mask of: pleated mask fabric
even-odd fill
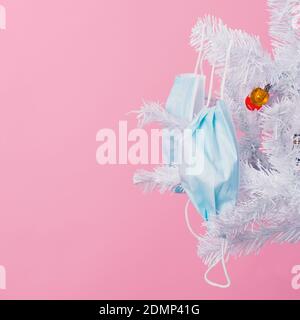
[[[225,210],[231,209],[235,206],[238,194],[239,186],[239,161],[237,140],[232,120],[224,101],[219,100],[214,107],[207,108],[203,108],[190,127],[192,133],[191,137],[185,138],[183,143],[184,147],[184,151],[193,149],[196,153],[190,161],[191,154],[185,154],[184,162],[180,167],[180,172],[182,187],[188,195],[191,201],[199,213],[203,215],[204,219],[208,220],[211,215],[220,213]]]

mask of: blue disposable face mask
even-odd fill
[[[191,73],[183,74],[176,77],[173,87],[166,103],[166,110],[171,114],[177,117],[184,119],[188,121],[192,121],[194,114],[198,113],[204,105],[204,94],[205,76]]]
[[[235,207],[239,185],[239,164],[237,143],[234,129],[230,115],[223,100],[219,100],[214,107],[206,108],[202,109],[200,113],[192,124],[191,129],[193,134],[190,138],[184,139],[184,149],[193,148],[196,152],[195,158],[197,163],[190,166],[185,163],[180,166],[181,183],[183,188],[198,212],[202,214],[205,220],[209,220],[212,215],[219,214],[227,210],[231,210]],[[197,140],[196,133],[200,135],[201,138]],[[196,166],[196,170],[192,169]]]
[[[171,115],[184,120],[191,122],[195,114],[199,112],[204,105],[205,93],[205,76],[194,73],[195,74],[189,73],[191,74],[184,74],[177,76],[175,80],[169,96],[166,103],[166,109]],[[175,147],[176,142],[180,139],[180,133],[174,131],[167,136],[165,133],[163,136],[163,160],[165,164],[173,165],[176,162]],[[177,191],[182,190],[179,187]]]
[[[181,184],[175,191],[180,192],[185,191],[189,198],[186,208],[186,219],[189,228],[195,237],[200,238],[191,228],[188,217],[188,205],[191,201],[197,210],[208,221],[212,215],[219,215],[228,210],[233,210],[237,200],[239,185],[239,162],[237,140],[232,120],[225,103],[223,99],[223,95],[228,62],[230,55],[231,43],[230,43],[226,57],[223,80],[221,87],[221,98],[217,101],[213,107],[209,107],[212,91],[213,76],[215,67],[213,65],[209,89],[209,94],[205,106],[205,76],[194,74],[181,75],[176,79],[166,106],[169,113],[173,115],[190,121],[193,119],[188,129],[193,133],[191,135],[183,138],[184,153],[186,148],[196,150],[193,166],[185,163],[179,165]],[[226,245],[226,239],[223,239],[221,257],[222,263],[227,280],[227,284],[223,285],[212,282],[208,278],[208,273],[216,264],[212,265],[207,271],[205,275],[205,280],[210,284],[217,287],[226,288],[230,286],[230,282],[225,265],[224,252]],[[163,156],[170,159],[171,165],[174,157],[174,149],[164,141],[163,146]],[[199,55],[196,69],[197,71],[200,60],[200,53]],[[198,133],[201,139],[196,139]],[[194,113],[198,115],[193,118]],[[191,170],[196,167],[196,171]]]
[[[185,191],[198,212],[208,221],[211,215],[221,214],[223,211],[232,209],[235,205],[239,187],[239,165],[237,141],[234,128],[231,117],[223,100],[223,96],[226,73],[231,46],[230,44],[227,54],[223,79],[221,87],[221,99],[216,102],[215,106],[209,107],[212,93],[213,77],[215,68],[213,65],[211,76],[207,101],[205,105],[205,76],[197,74],[201,60],[201,53],[199,56],[194,74],[184,74],[176,77],[172,90],[166,104],[166,108],[169,113],[179,118],[184,119],[191,123],[187,129],[191,130],[192,135],[185,137],[181,134],[179,138],[184,153],[189,149],[196,150],[196,154],[193,157],[193,166],[187,163],[186,159],[190,157],[185,154],[182,159],[183,163],[179,165],[181,184],[175,191],[180,192]],[[176,164],[174,146],[175,141],[167,142],[170,137],[164,137],[163,142],[163,156],[166,164]],[[172,137],[176,140],[176,132]],[[198,170],[192,170],[194,165]],[[197,139],[197,134],[201,136]]]
[[[161,181],[163,186],[167,184],[177,193],[186,193],[189,198],[185,211],[185,216],[187,225],[192,234],[201,242],[202,238],[193,231],[189,221],[188,208],[191,202],[206,221],[217,219],[224,213],[234,209],[237,199],[239,187],[239,162],[237,141],[232,120],[223,97],[226,76],[232,42],[230,42],[225,61],[224,74],[221,87],[221,98],[214,103],[212,107],[210,105],[215,67],[213,63],[207,100],[205,94],[205,77],[202,72],[198,74],[198,69],[202,70],[202,63],[203,35],[202,42],[194,74],[182,74],[176,78],[166,105],[167,113],[163,113],[162,120],[170,114],[170,119],[176,118],[172,125],[166,125],[167,128],[178,127],[178,131],[173,135],[163,133],[163,158],[164,164],[172,166],[172,170],[164,172],[161,177],[159,171],[152,173],[142,172],[134,177],[135,183],[144,183],[148,181],[150,188]],[[215,257],[214,261],[205,274],[205,280],[210,284],[217,287],[226,288],[230,286],[230,280],[227,273],[225,262],[227,247],[226,235],[219,235],[220,254]],[[227,281],[225,285],[212,282],[208,278],[209,271],[221,261]],[[176,146],[177,140],[182,147],[181,151],[183,158],[178,162]],[[170,175],[171,184],[165,182],[170,177],[165,177],[166,173]],[[184,135],[187,130],[191,135]],[[172,145],[169,136],[174,140]]]

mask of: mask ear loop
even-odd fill
[[[202,50],[203,52],[204,42],[204,32],[205,30],[203,26],[202,30],[201,43],[198,56],[197,61],[195,68],[194,74],[197,75],[198,75],[198,71],[200,67],[200,73],[202,76],[203,72],[203,64],[204,56]],[[212,67],[210,79],[209,91],[207,103],[206,107],[209,107],[210,102],[212,94],[213,83],[215,70],[215,62],[214,62]],[[196,92],[193,93],[195,93],[194,96],[196,96]]]
[[[195,82],[193,92],[193,96],[191,101],[192,105],[192,109],[195,104],[197,95],[198,87],[200,79],[199,80],[198,73],[200,67],[200,75],[203,75],[203,56],[204,40],[205,28],[203,25],[202,31],[200,49],[199,47],[199,52],[195,68],[194,73],[195,78]]]
[[[200,49],[199,47],[199,52],[195,68],[194,73],[196,75],[198,75],[198,71],[200,66],[200,74],[203,74],[203,56],[204,38],[205,28],[203,25],[201,39]]]
[[[215,67],[215,61],[212,66],[210,78],[209,92],[208,95],[207,103],[206,107],[208,108],[210,104],[210,102],[212,95],[213,83],[214,79]]]
[[[216,267],[220,260],[216,260],[207,270],[205,273],[204,278],[207,283],[212,286],[224,289],[229,288],[231,285],[231,281],[229,276],[228,273],[225,261],[225,250],[227,242],[226,239],[222,239],[221,250],[221,261],[224,273],[227,283],[224,285],[214,282],[208,279],[208,275],[213,268]],[[185,210],[185,218],[186,224],[190,232],[198,241],[202,239],[193,229],[190,223],[188,209],[191,202],[190,198],[186,203]]]
[[[190,223],[189,216],[189,214],[188,209],[191,201],[190,199],[186,202],[185,211],[185,218],[186,224],[191,234],[198,240],[202,239],[201,238],[193,229]]]
[[[247,66],[244,79],[243,84],[243,86],[246,86],[247,84],[247,82],[249,74],[250,68],[251,68],[250,61],[251,56],[252,52],[252,48],[250,48],[247,60],[247,64],[246,64]]]
[[[208,275],[213,268],[218,264],[220,260],[218,260],[211,265],[207,270],[204,276],[205,281],[210,285],[213,286],[223,289],[229,288],[231,285],[231,281],[229,276],[228,273],[225,261],[225,255],[226,239],[222,239],[221,250],[221,261],[224,273],[227,283],[224,285],[214,282],[208,279]]]
[[[224,93],[226,80],[228,69],[229,64],[230,62],[230,58],[231,50],[233,42],[231,38],[227,51],[225,60],[224,71],[221,87],[221,94],[220,92],[221,100],[225,99],[224,98]]]

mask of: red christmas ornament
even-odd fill
[[[250,96],[247,96],[246,100],[245,101],[246,107],[251,111],[259,110],[263,107],[258,105],[257,105],[253,103]]]
[[[267,104],[269,100],[270,96],[270,90],[272,87],[272,85],[271,84],[267,84],[263,89],[259,87],[255,88],[247,98],[246,97],[245,103],[247,108],[251,111],[259,110],[263,107],[262,106]]]

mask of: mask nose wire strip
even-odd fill
[[[205,281],[210,285],[216,287],[225,289],[230,287],[231,285],[231,281],[226,267],[225,258],[225,253],[226,239],[222,239],[221,252],[221,261],[225,277],[227,282],[225,285],[219,284],[208,279],[208,276],[211,270],[215,267],[216,267],[219,262],[219,260],[218,260],[211,265],[207,270],[204,276]],[[186,202],[185,209],[185,218],[186,224],[190,232],[197,240],[201,240],[202,239],[193,229],[190,223],[189,216],[189,211],[188,211],[191,201],[190,199]]]

